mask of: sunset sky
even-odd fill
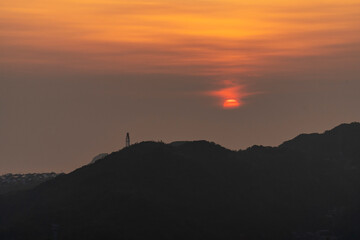
[[[130,132],[132,142],[151,140],[169,142],[180,140],[210,140],[234,150],[243,149],[255,144],[275,146],[303,132],[321,132],[344,122],[360,121],[360,0],[308,0],[296,1],[274,0],[270,1],[260,0],[247,1],[235,0],[134,0],[128,1],[116,0],[0,0],[0,173],[16,172],[70,171],[87,163],[98,153],[116,151],[124,146],[126,132]]]

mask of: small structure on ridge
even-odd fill
[[[126,147],[129,147],[130,145],[130,137],[128,132],[126,135]]]

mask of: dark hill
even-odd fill
[[[54,232],[58,231],[58,239],[246,239],[306,239],[306,235],[331,237],[346,239],[359,239],[360,163],[359,153],[360,145],[360,123],[342,125],[323,134],[302,135],[275,148],[256,146],[243,151],[231,151],[213,143],[202,141],[171,144],[148,142],[137,144],[113,153],[98,161],[44,183],[33,190],[0,197],[0,239],[52,239]]]
[[[302,134],[293,139],[282,144],[279,148],[285,148],[292,149],[303,152],[306,152],[310,154],[320,154],[324,155],[341,157],[345,155],[349,155],[349,157],[360,157],[360,148],[358,148],[360,140],[360,123],[355,122],[350,124],[344,124],[340,125],[329,131],[326,131],[322,134],[312,133],[314,134]]]

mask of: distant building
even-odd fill
[[[130,137],[128,132],[126,135],[126,147],[129,147],[130,145]]]
[[[103,159],[104,158],[109,154],[107,153],[103,153],[99,154],[93,158],[91,162],[89,163],[92,164],[98,161],[99,160]]]

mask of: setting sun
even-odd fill
[[[248,91],[244,85],[235,84],[234,82],[227,80],[228,81],[223,81],[223,83],[226,87],[221,88],[218,90],[208,92],[205,94],[218,98],[217,106],[221,106],[226,109],[232,109],[240,107],[244,105],[244,102],[245,98],[258,93],[250,92]]]
[[[240,103],[235,99],[228,99],[223,103],[223,107],[226,108],[236,108],[240,106]]]

